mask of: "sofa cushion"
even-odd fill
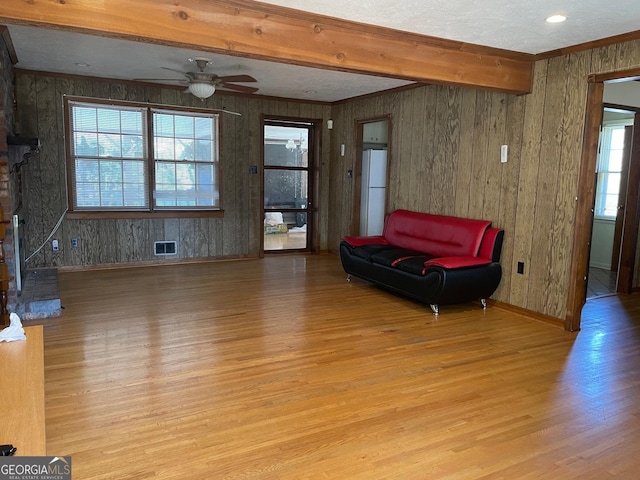
[[[405,272],[417,275],[425,275],[427,269],[424,265],[432,258],[431,255],[419,255],[421,256],[406,257],[396,262],[395,267]]]
[[[368,261],[372,261],[371,256],[380,252],[384,250],[393,249],[394,247],[389,245],[375,244],[364,244],[364,245],[352,248],[352,254]]]
[[[436,257],[463,256],[477,256],[480,248],[485,231],[490,227],[491,221],[460,218],[400,210],[396,210],[386,218],[383,236],[389,244],[406,249],[430,254]]]
[[[413,257],[425,256],[424,252],[420,252],[413,250],[404,249],[395,247],[391,247],[382,250],[371,255],[370,260],[375,263],[391,267],[395,267],[404,260]]]
[[[433,267],[439,267],[447,269],[451,269],[471,267],[490,264],[491,260],[487,258],[467,256],[456,256],[452,257],[442,257],[429,259],[422,265],[426,268]]]
[[[355,247],[372,244],[388,244],[387,240],[383,236],[346,236],[341,239],[350,245],[350,246]]]

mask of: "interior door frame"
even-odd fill
[[[600,130],[602,122],[603,108],[604,83],[614,81],[627,81],[640,79],[640,68],[599,74],[589,75],[582,149],[576,202],[575,225],[572,246],[571,265],[566,314],[564,321],[564,328],[568,331],[578,331],[580,327],[582,309],[586,301],[586,286],[588,271],[590,244],[593,224],[593,213],[595,198],[595,182],[593,182],[593,173],[596,169]],[[634,218],[635,222],[624,222],[635,223],[636,236],[638,227],[638,214]],[[630,209],[631,205],[627,205],[625,215],[631,218]],[[627,195],[628,199],[632,189],[628,188]],[[636,204],[636,213],[640,211]]]
[[[269,254],[300,252],[318,253],[318,240],[317,236],[319,220],[318,210],[319,190],[319,163],[321,156],[321,144],[323,119],[317,119],[262,114],[260,125],[261,144],[260,151],[260,166],[259,170],[260,178],[260,224],[257,229],[260,233],[260,258],[264,257],[265,253],[264,242],[264,214],[265,210],[264,199],[264,141],[264,130],[265,124],[279,124],[283,126],[300,127],[305,123],[309,129],[309,166],[308,185],[309,195],[307,207],[307,245],[305,249],[287,250],[268,250]]]
[[[374,123],[382,121],[387,121],[387,185],[389,185],[389,177],[391,157],[392,119],[391,113],[386,115],[364,119],[356,119],[354,124],[355,138],[355,158],[353,163],[354,167],[352,172],[354,181],[353,195],[353,210],[352,221],[350,229],[352,235],[359,236],[361,211],[362,168],[362,157],[364,149],[364,125],[370,123]],[[387,197],[385,200],[385,212],[388,202],[388,188],[387,190]]]

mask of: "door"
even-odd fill
[[[633,126],[626,126],[624,133],[624,140],[622,156],[622,165],[617,210],[614,231],[611,265],[611,272],[617,272],[620,258],[620,253],[624,218],[624,214],[626,203],[627,188],[629,167],[629,162],[631,154],[631,143],[633,131]]]
[[[265,119],[263,127],[264,138],[263,159],[263,238],[264,252],[304,251],[310,249],[310,230],[312,223],[312,192],[314,145],[314,123],[269,119]]]
[[[587,299],[615,293],[617,284],[621,242],[624,221],[631,139],[632,127],[627,124],[633,121],[633,113],[605,108],[603,112],[603,124],[597,162],[594,210],[587,289]]]

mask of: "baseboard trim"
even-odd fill
[[[489,299],[488,304],[496,308],[525,316],[532,319],[560,328],[564,330],[564,320],[555,317],[530,310],[499,301]]]
[[[227,261],[256,260],[261,258],[254,255],[239,255],[235,256],[213,257],[201,257],[185,259],[178,258],[169,260],[157,261],[144,261],[132,262],[110,263],[91,265],[65,266],[61,266],[57,267],[59,272],[73,272],[82,271],[107,270],[125,268],[148,267],[156,266],[175,265],[190,264],[213,263]]]

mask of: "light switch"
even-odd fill
[[[507,163],[508,157],[508,145],[502,145],[501,148],[501,163]]]

